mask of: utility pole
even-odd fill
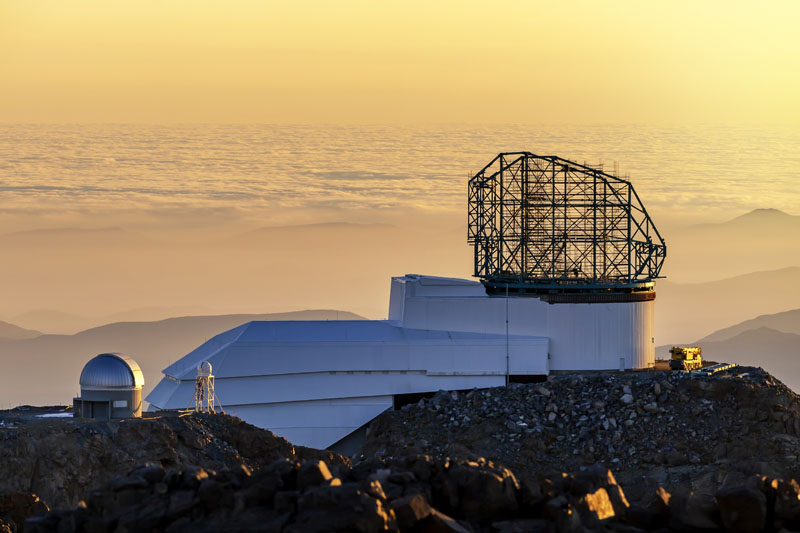
[[[510,369],[509,346],[509,287],[507,282],[506,285],[506,290],[505,307],[506,315],[505,319],[506,337],[506,363],[505,382],[505,386],[508,387],[510,379]]]

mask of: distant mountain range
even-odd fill
[[[166,234],[153,237],[118,228],[39,230],[0,235],[0,279],[15,281],[4,285],[4,297],[0,304],[0,318],[26,328],[52,333],[71,333],[102,323],[113,310],[161,307],[191,307],[199,303],[210,309],[187,312],[194,314],[233,309],[261,309],[334,308],[344,301],[347,308],[370,318],[386,318],[390,277],[415,272],[443,275],[470,275],[472,254],[464,235],[452,235],[449,229],[413,229],[385,224],[338,223],[267,227],[226,236],[193,234],[189,240],[178,234]],[[72,316],[37,313],[30,317],[30,310],[54,309]],[[150,319],[165,318],[165,314],[135,317]]]
[[[34,310],[7,318],[9,321],[18,326],[42,331],[49,334],[57,334],[70,335],[88,329],[116,322],[145,322],[183,316],[206,316],[215,314],[212,309],[201,306],[164,306],[133,309],[102,316],[91,317],[49,309]],[[0,337],[17,338],[9,335],[4,335],[0,328]]]
[[[91,357],[104,352],[121,352],[133,357],[142,368],[145,379],[145,397],[162,377],[161,371],[170,364],[215,335],[246,322],[254,320],[357,320],[363,318],[350,312],[333,310],[310,310],[286,313],[251,315],[192,316],[150,322],[124,322],[109,324],[72,335],[45,335],[24,339],[0,339],[0,362],[2,366],[3,385],[0,389],[0,406],[9,407],[21,404],[49,405],[69,403],[79,390],[78,381],[82,367]]]
[[[157,242],[146,236],[117,227],[108,227],[104,228],[52,228],[29,230],[0,234],[0,246],[34,249],[44,246],[49,247],[79,249],[103,247],[113,249],[129,246],[153,245]]]
[[[4,338],[7,339],[27,339],[37,337],[43,334],[39,331],[23,328],[7,322],[0,321],[0,339]]]
[[[398,225],[335,223],[265,227],[224,237],[195,235],[191,243],[173,235],[151,236],[118,228],[37,230],[0,235],[0,279],[6,280],[0,314],[8,324],[0,326],[0,357],[20,362],[57,360],[62,352],[82,362],[94,352],[108,350],[136,351],[155,358],[152,367],[161,370],[163,361],[180,356],[213,334],[229,327],[231,320],[205,324],[191,333],[167,334],[165,342],[148,333],[153,326],[132,326],[113,331],[122,335],[117,344],[109,328],[89,334],[83,330],[111,322],[152,321],[174,316],[219,315],[221,310],[240,309],[333,308],[343,306],[369,318],[385,318],[391,276],[415,273],[463,277],[471,276],[473,255],[466,241],[466,230],[449,224],[427,230]],[[755,210],[722,223],[698,225],[667,231],[668,257],[662,273],[668,277],[656,283],[656,343],[727,342],[734,336],[763,327],[786,333],[800,334],[797,330],[783,330],[776,322],[762,323],[752,317],[798,308],[800,297],[800,218],[773,209]],[[151,338],[133,341],[131,335],[142,329]],[[111,315],[109,309],[133,309]]]
[[[780,332],[800,335],[800,309],[793,309],[793,310],[777,313],[762,315],[752,319],[744,321],[733,326],[719,330],[701,339],[700,342],[716,342],[728,340],[748,331],[763,329],[767,329]]]
[[[473,254],[466,242],[466,228],[453,226],[450,218],[427,229],[397,224],[365,224],[342,222],[265,227],[229,235],[193,235],[190,241],[176,235],[147,235],[122,228],[83,229],[79,228],[45,229],[0,235],[0,279],[15,280],[4,285],[4,299],[0,303],[0,318],[21,327],[52,333],[71,333],[114,320],[153,320],[181,314],[218,314],[227,309],[245,309],[330,308],[342,305],[369,318],[386,318],[390,277],[410,273],[471,277]],[[798,300],[791,267],[800,268],[800,217],[762,208],[721,223],[670,229],[665,235],[669,253],[662,273],[668,278],[657,283],[657,342],[688,342],[726,326],[761,314],[793,308]],[[107,314],[116,309],[156,308],[160,306],[178,310],[109,318]],[[66,314],[27,313],[20,316],[22,309],[56,309]],[[199,303],[209,308],[192,309]]]
[[[800,267],[791,267],[778,270],[757,272],[711,282],[679,284],[668,280],[659,280],[656,284],[656,343],[673,343],[690,342],[694,339],[703,338],[720,329],[761,315],[796,308],[800,299]]]
[[[757,209],[722,223],[703,224],[674,229],[665,235],[669,254],[663,272],[669,278],[682,282],[717,280],[757,271],[771,270],[792,266],[800,266],[800,216],[794,216],[775,209]]]
[[[688,345],[702,346],[703,358],[720,362],[727,362],[762,367],[800,394],[800,308],[784,312],[760,316],[717,331]],[[657,347],[656,356],[663,359],[669,358],[669,345]]]

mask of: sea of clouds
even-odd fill
[[[758,207],[770,207],[800,214],[800,195],[795,187],[800,175],[800,127],[735,126],[541,126],[519,125],[487,126],[463,125],[418,126],[144,125],[0,125],[0,222],[7,231],[51,227],[92,227],[121,226],[138,229],[218,229],[343,220],[402,223],[404,213],[445,214],[456,225],[464,220],[467,179],[501,151],[527,150],[544,155],[554,154],[613,170],[617,161],[621,175],[628,175],[656,221],[665,224],[724,220]]]

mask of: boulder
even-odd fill
[[[670,502],[671,526],[678,530],[718,530],[722,525],[719,518],[719,511],[712,495],[704,494],[690,493],[684,497],[676,498],[671,498]],[[675,501],[675,505],[671,504]]]
[[[466,527],[449,516],[434,509],[433,509],[430,515],[420,522],[419,530],[428,533],[471,533],[472,530]]]
[[[531,476],[523,478],[520,482],[520,503],[522,507],[528,510],[533,510],[542,504],[545,500],[545,496],[541,484],[538,479]]]
[[[429,455],[413,455],[405,458],[402,464],[403,469],[408,472],[413,473],[415,478],[421,482],[428,482],[437,470],[439,465]]]
[[[597,527],[601,523],[615,517],[614,508],[606,490],[602,487],[591,493],[588,493],[578,499],[574,506],[581,517],[582,523],[588,527]]]
[[[400,498],[392,501],[390,505],[395,514],[399,528],[403,531],[408,530],[416,526],[418,522],[428,517],[433,511],[427,500],[427,498],[424,494],[418,493],[413,495]]]
[[[573,476],[572,480],[571,489],[572,494],[581,495],[595,492],[602,487],[605,491],[607,496],[613,507],[615,515],[623,516],[630,505],[623,491],[619,486],[611,470],[599,465],[595,465],[579,472]]]
[[[277,492],[283,488],[283,482],[280,476],[275,474],[269,475],[259,473],[253,477],[248,486],[239,492],[238,495],[240,502],[239,507],[244,508],[249,507],[272,506]]]
[[[800,530],[800,486],[794,479],[787,481],[780,479],[773,479],[770,484],[774,494],[775,499],[774,506],[774,529],[780,529],[781,527],[792,530]]]
[[[630,526],[646,530],[652,530],[669,523],[669,517],[654,511],[647,503],[642,505],[632,505],[628,510],[626,514],[626,523]]]
[[[436,507],[442,506],[446,509],[453,512],[454,516],[471,521],[482,522],[488,521],[497,516],[515,512],[518,508],[517,492],[519,485],[512,473],[506,468],[498,467],[486,462],[463,461],[452,464],[433,481],[434,502]]]
[[[354,482],[338,486],[322,486],[311,489],[300,496],[297,505],[297,513],[294,522],[287,531],[306,532],[348,531],[361,532],[371,532],[397,529],[394,511],[384,506],[381,501],[367,494]]]
[[[753,477],[747,484],[738,485],[726,484],[716,492],[716,499],[723,524],[729,531],[744,532],[756,532],[765,530],[767,515],[767,503],[765,494],[760,490]]]
[[[0,494],[0,520],[12,531],[21,531],[26,519],[35,516],[41,516],[49,511],[48,506],[38,498],[35,494],[20,492],[13,493],[4,493]]]
[[[370,495],[383,501],[389,500],[386,494],[380,481],[376,480],[367,480],[363,482],[363,487],[366,493]]]
[[[297,489],[304,490],[308,488],[318,486],[325,483],[329,483],[333,477],[326,463],[320,460],[316,461],[310,461],[302,464],[297,472]]]

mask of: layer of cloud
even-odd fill
[[[0,125],[0,220],[9,230],[33,227],[122,225],[155,228],[161,225],[181,228],[237,225],[254,227],[269,223],[284,223],[300,215],[302,223],[354,217],[381,218],[402,209],[449,213],[465,210],[467,178],[500,151],[528,150],[542,154],[554,154],[590,164],[601,162],[610,171],[618,160],[621,174],[629,176],[658,225],[727,219],[757,207],[775,207],[791,213],[800,213],[800,194],[795,192],[800,169],[796,148],[800,143],[800,128],[692,127],[484,126],[364,127],[251,126]]]

